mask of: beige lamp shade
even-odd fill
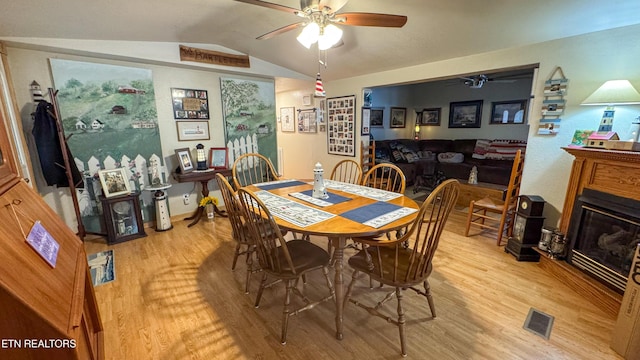
[[[581,105],[625,105],[640,104],[640,94],[628,80],[609,80],[602,85],[581,103]]]

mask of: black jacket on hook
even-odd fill
[[[59,138],[53,106],[49,103],[45,101],[40,101],[37,107],[34,117],[34,126],[32,131],[39,156],[44,178],[49,186],[69,187],[69,181],[66,172],[64,159]],[[83,181],[82,177],[67,146],[67,154],[69,161],[73,180],[76,187],[84,187]]]

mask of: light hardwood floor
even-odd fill
[[[114,248],[116,273],[115,282],[96,287],[96,294],[105,330],[105,350],[107,359],[385,359],[401,358],[398,328],[350,304],[345,309],[344,341],[335,340],[334,304],[327,302],[290,319],[287,345],[279,343],[284,287],[278,286],[265,290],[260,308],[256,309],[253,305],[260,275],[253,275],[250,294],[244,294],[245,263],[240,261],[234,273],[230,270],[234,247],[227,218],[217,217],[213,222],[202,221],[189,229],[181,219],[173,219],[174,229],[163,232],[147,229],[148,237],[110,246],[100,237],[86,239],[87,254]],[[408,358],[417,359],[621,359],[608,345],[615,320],[538,267],[537,263],[518,262],[491,238],[482,236],[463,237],[466,213],[458,209],[453,212],[434,259],[434,271],[430,279],[438,317],[432,320],[425,298],[411,292],[405,292],[405,311],[407,320]],[[556,317],[550,338],[546,340],[523,329],[525,319],[531,307]],[[323,275],[319,272],[308,277],[304,290],[310,297],[324,295]],[[354,296],[379,300],[380,290],[368,290],[368,281],[363,279],[354,291]],[[385,306],[391,316],[395,314],[397,303],[393,300]],[[351,270],[345,265],[345,283],[351,280]],[[326,247],[326,239],[314,238],[315,243]]]

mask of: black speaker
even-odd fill
[[[527,216],[542,216],[545,202],[543,198],[539,196],[533,195],[520,195],[519,198],[519,202],[517,212],[522,215]]]

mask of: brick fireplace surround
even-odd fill
[[[562,149],[575,157],[572,168],[560,223],[560,230],[566,235],[569,228],[572,211],[574,207],[576,196],[582,193],[583,189],[587,188],[610,194],[640,201],[640,152],[609,150],[590,148],[576,148],[566,147]],[[563,261],[558,261],[542,256],[540,266],[544,268],[567,284],[571,288],[584,296],[589,298],[606,312],[616,316],[619,310],[622,296],[573,266]]]

